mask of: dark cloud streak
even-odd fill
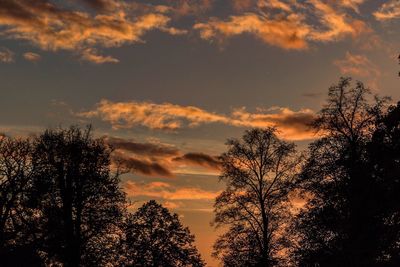
[[[217,157],[212,156],[202,153],[187,153],[182,156],[174,158],[174,161],[188,164],[192,164],[200,166],[218,170],[220,167],[220,163]]]
[[[140,143],[120,138],[116,138],[108,137],[106,139],[109,144],[116,149],[128,151],[134,153],[138,155],[143,155],[155,157],[170,156],[176,156],[179,154],[179,150],[174,147],[156,143]]]
[[[145,160],[140,160],[136,158],[125,155],[121,153],[117,153],[115,152],[113,156],[113,162],[124,168],[128,169],[133,173],[137,173],[149,176],[153,176],[172,177],[174,176],[172,172],[168,169],[157,162],[153,162]]]

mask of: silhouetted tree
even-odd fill
[[[133,214],[128,217],[126,229],[126,248],[127,266],[148,267],[152,266],[163,267],[176,267],[189,266],[198,267],[205,266],[194,244],[194,236],[190,234],[189,229],[182,226],[180,222],[177,214],[170,214],[168,210],[153,200],[146,203]]]
[[[16,139],[4,136],[0,136],[0,258],[2,266],[39,266],[42,261],[36,248],[36,242],[40,234],[35,230],[34,223],[34,210],[28,207],[28,202],[32,179],[34,172],[31,162],[31,154],[32,148],[30,140]]]
[[[377,247],[379,238],[377,228],[377,206],[382,196],[377,194],[375,181],[372,176],[372,166],[368,162],[368,157],[366,151],[366,145],[371,139],[378,119],[382,116],[385,99],[379,99],[369,100],[370,92],[360,81],[353,85],[349,78],[342,78],[338,84],[333,86],[329,90],[329,99],[319,114],[315,127],[323,137],[309,145],[309,157],[301,175],[304,189],[311,197],[306,209],[302,212],[298,218],[294,233],[298,233],[299,241],[298,246],[295,250],[295,258],[299,266],[375,266],[379,251]]]
[[[288,201],[288,194],[294,185],[295,177],[295,172],[301,162],[300,158],[296,157],[295,145],[281,140],[277,137],[273,128],[253,129],[245,132],[242,139],[228,139],[228,151],[221,156],[222,172],[220,179],[226,183],[228,187],[216,198],[215,209],[216,214],[215,221],[216,226],[229,226],[228,231],[218,239],[214,247],[215,251],[214,255],[218,256],[223,262],[225,266],[270,266],[277,265],[279,260],[279,253],[282,247],[281,239],[284,233],[284,227],[287,222],[290,205]]]
[[[35,171],[33,182],[32,205],[36,207],[37,212],[43,237],[41,250],[45,253],[48,260],[48,264],[60,262],[65,266],[100,266],[109,263],[118,265],[118,258],[119,226],[124,213],[125,202],[125,196],[119,188],[119,174],[112,175],[110,171],[110,156],[111,150],[102,139],[93,139],[90,127],[83,131],[75,126],[68,129],[48,130],[35,139],[32,157],[32,164]]]
[[[371,140],[367,146],[369,164],[372,168],[371,173],[375,183],[375,191],[379,196],[379,200],[377,204],[377,213],[376,218],[378,227],[374,228],[378,236],[376,242],[378,249],[378,258],[377,263],[384,266],[400,266],[400,171],[400,102],[395,106],[391,106],[386,114],[378,120],[376,127]]]

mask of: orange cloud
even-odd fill
[[[326,30],[316,30],[310,35],[310,39],[316,41],[328,42],[329,41],[335,41],[349,35],[354,37],[364,32],[369,32],[370,30],[363,21],[358,20],[350,18],[347,14],[338,11],[331,6],[319,0],[310,0],[310,2],[314,7],[317,15],[319,15],[322,25],[328,29]]]
[[[173,130],[181,128],[185,122],[189,124],[192,127],[202,123],[219,122],[223,122],[227,121],[227,118],[221,115],[203,110],[197,107],[191,106],[181,106],[168,103],[160,104],[156,104],[148,102],[124,102],[114,103],[107,100],[102,100],[97,106],[95,110],[78,114],[79,116],[89,118],[98,116],[103,120],[110,122],[114,128],[130,128],[136,125],[142,125],[151,129],[160,129]]]
[[[262,112],[256,113],[250,113],[245,110],[245,108],[237,109],[232,114],[233,117],[232,124],[236,126],[265,128],[268,127],[278,127],[278,134],[285,139],[294,140],[302,140],[315,138],[315,133],[311,128],[311,124],[315,118],[315,113],[309,109],[302,109],[298,111],[293,111],[288,108],[282,108],[278,107],[266,111],[260,110]],[[274,110],[274,114],[270,112]]]
[[[110,56],[103,56],[98,54],[96,50],[91,48],[87,48],[82,51],[82,55],[81,58],[86,61],[90,61],[90,62],[98,64],[109,63],[118,63],[119,61],[119,60]]]
[[[355,12],[359,13],[359,6],[365,2],[365,0],[341,0],[340,3],[342,6],[353,9]]]
[[[357,55],[347,52],[344,59],[334,61],[334,63],[339,69],[342,74],[350,75],[354,75],[362,77],[368,77],[366,78],[376,79],[380,77],[381,73],[378,67],[374,64],[364,55]]]
[[[214,199],[218,196],[220,192],[208,191],[199,188],[191,187],[174,187],[167,183],[153,182],[146,184],[139,184],[132,181],[128,181],[124,183],[124,189],[128,196],[129,197],[133,197],[144,196],[154,198],[161,198],[167,200],[210,200]]]
[[[14,53],[10,50],[9,49],[4,47],[0,47],[0,62],[5,63],[10,63],[14,62]]]
[[[147,102],[119,102],[115,103],[107,100],[102,100],[94,110],[78,113],[75,115],[86,118],[93,118],[97,117],[110,123],[115,128],[130,128],[139,125],[152,129],[167,130],[177,130],[184,127],[194,127],[203,124],[218,123],[238,127],[277,127],[281,136],[287,139],[296,140],[311,139],[315,137],[313,132],[309,126],[316,115],[310,109],[304,109],[297,111],[293,111],[288,108],[276,108],[268,110],[259,109],[257,113],[249,113],[243,108],[234,110],[230,115],[220,114],[192,106],[181,106],[168,103],[158,104]]]
[[[292,2],[291,4],[280,0],[259,0],[257,5],[261,8],[269,8],[276,9],[284,11],[291,12],[292,10],[293,9],[289,6],[292,4],[295,4]]]
[[[104,1],[100,0],[92,1],[84,1],[95,6],[112,10],[112,12],[94,14],[85,12],[80,9],[67,8],[60,3],[56,4],[47,0],[30,1],[28,0],[19,0],[11,1],[8,0],[0,2],[0,26],[2,26],[1,33],[6,35],[11,38],[27,40],[45,50],[51,50],[55,51],[60,49],[81,52],[83,59],[91,61],[95,63],[116,62],[115,58],[100,56],[94,53],[93,47],[116,47],[124,44],[131,43],[142,42],[141,37],[148,31],[155,29],[176,33],[177,29],[172,30],[167,25],[170,20],[166,15],[154,12],[137,16],[133,19],[127,7],[114,1]]]
[[[381,21],[394,19],[399,18],[400,18],[400,2],[396,0],[391,0],[391,1],[384,3],[377,11],[373,13],[376,19]]]
[[[307,48],[306,36],[309,34],[310,28],[303,23],[303,17],[299,15],[293,14],[289,15],[284,18],[270,18],[252,13],[239,16],[231,16],[228,21],[222,21],[215,18],[206,23],[199,23],[194,25],[194,29],[199,30],[201,38],[208,40],[216,38],[229,37],[245,33],[249,33],[254,35],[265,43],[287,49],[303,49]]]
[[[304,3],[291,2],[287,2],[279,0],[259,0],[257,4],[258,11],[230,17],[226,20],[222,20],[217,18],[212,18],[208,22],[198,23],[194,25],[194,29],[199,31],[202,39],[209,40],[215,39],[219,40],[246,33],[253,35],[267,44],[285,49],[291,49],[298,50],[308,48],[310,42],[320,42],[337,41],[347,36],[357,36],[362,33],[371,31],[363,21],[352,18],[343,10],[343,7],[351,8],[357,10],[363,0],[345,0],[328,4],[319,0],[311,0]],[[317,22],[312,24],[309,22],[317,17]],[[273,10],[279,10],[278,14]]]
[[[23,54],[23,57],[27,60],[32,62],[36,62],[41,60],[41,56],[39,54],[31,52],[27,52]]]

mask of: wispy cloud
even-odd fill
[[[41,55],[33,52],[27,52],[23,54],[23,56],[27,61],[36,62],[40,61],[41,59]]]
[[[75,114],[83,118],[99,118],[110,123],[114,129],[123,128],[130,128],[139,125],[152,129],[165,130],[177,130],[186,127],[195,127],[201,125],[213,123],[218,123],[238,127],[277,127],[281,136],[287,139],[295,140],[310,139],[315,138],[314,133],[309,126],[315,116],[314,111],[307,109],[303,109],[295,111],[288,108],[258,109],[256,113],[250,113],[244,108],[235,109],[229,115],[212,112],[193,106],[184,106],[167,103],[159,104],[148,102],[113,102],[106,100],[102,100],[97,105],[95,109],[88,111]]]
[[[313,0],[304,1],[282,0],[230,0],[223,15],[213,9],[215,0],[198,0],[156,1],[159,4],[140,1],[96,0],[59,1],[45,0],[5,0],[0,2],[0,33],[5,37],[17,40],[25,40],[42,49],[51,51],[66,50],[76,54],[80,59],[97,64],[116,63],[120,60],[105,54],[103,50],[129,44],[143,43],[147,32],[157,30],[172,35],[178,35],[198,33],[203,40],[216,40],[220,43],[228,38],[245,34],[251,35],[269,45],[289,50],[306,50],[314,43],[336,42],[351,36],[355,39],[362,34],[373,32],[359,14],[360,7],[366,0],[339,0],[335,1]],[[381,21],[399,17],[400,11],[399,1],[393,0],[383,4],[373,15]],[[172,26],[181,22],[181,16],[194,16],[195,19],[185,21],[185,29]]]
[[[315,13],[319,19],[322,26],[326,28],[326,30],[318,29],[309,34],[310,39],[314,41],[320,41],[325,42],[336,41],[342,39],[347,36],[355,37],[363,33],[369,32],[371,31],[365,23],[361,20],[352,18],[348,14],[343,11],[341,11],[333,6],[319,0],[309,0],[315,10]],[[356,4],[353,0],[351,3],[355,5]]]
[[[303,50],[309,48],[311,43],[339,41],[349,36],[355,37],[372,29],[354,13],[359,13],[359,8],[366,0],[347,0],[329,1],[315,0],[303,1],[281,0],[231,0],[225,16],[212,12],[214,0],[195,0],[161,1],[156,4],[137,1],[99,0],[76,0],[71,2],[44,0],[33,1],[29,0],[0,0],[0,33],[8,38],[28,41],[41,49],[50,51],[67,50],[78,54],[79,58],[98,64],[116,63],[120,60],[104,54],[100,50],[135,43],[143,43],[145,34],[150,31],[157,30],[173,35],[186,34],[193,30],[200,33],[201,39],[222,41],[227,38],[249,33],[267,44],[289,50]],[[374,14],[377,19],[384,20],[398,17],[400,13],[399,2],[394,0],[386,3]],[[180,16],[196,16],[195,23],[186,25],[186,29],[176,28],[171,25],[179,21]]]
[[[78,5],[63,5],[61,1],[40,0],[36,1],[24,0],[6,0],[0,2],[0,19],[1,33],[9,38],[28,41],[42,49],[56,51],[61,49],[81,53],[84,59],[97,63],[116,62],[116,59],[106,56],[102,56],[92,52],[94,47],[109,48],[131,43],[143,42],[142,37],[146,32],[156,29],[171,31],[168,26],[170,18],[154,9],[145,14],[133,15],[129,6],[122,1],[103,0],[89,1],[82,1],[94,8],[97,12],[87,12]]]
[[[340,2],[342,6],[353,9],[355,12],[359,13],[359,6],[365,2],[367,0],[341,0]]]
[[[124,185],[124,189],[128,196],[132,197],[144,196],[154,198],[159,198],[167,200],[212,200],[221,193],[217,191],[207,191],[200,188],[192,187],[176,187],[164,182],[153,182],[146,184],[142,184],[136,183],[132,181],[127,181]]]
[[[149,142],[143,143],[137,142],[133,140],[128,140],[120,138],[110,137],[106,138],[108,144],[119,150],[123,150],[140,155],[144,155],[154,157],[163,157],[167,156],[170,157],[174,156],[178,156],[180,153],[179,149],[173,146],[160,143],[147,143]]]
[[[173,177],[174,175],[169,169],[158,162],[154,160],[149,160],[145,158],[134,157],[130,155],[124,154],[125,153],[114,152],[112,158],[114,162],[123,167],[131,170],[131,172],[138,173],[144,175],[150,176]]]
[[[374,13],[375,18],[378,20],[382,21],[389,20],[393,19],[400,18],[400,1],[396,0],[392,0],[385,3],[375,12]]]
[[[310,33],[310,29],[308,25],[303,24],[303,17],[293,14],[284,18],[274,19],[252,13],[248,13],[240,16],[232,16],[227,20],[225,21],[215,18],[205,23],[198,23],[194,25],[194,29],[200,31],[201,38],[208,40],[225,38],[246,33],[252,34],[264,42],[271,45],[281,47],[287,49],[303,49],[307,48],[306,36]]]
[[[217,157],[208,155],[203,153],[195,153],[191,152],[193,153],[187,153],[181,156],[174,158],[173,161],[190,165],[204,166],[205,167],[218,170],[220,169],[220,162]]]
[[[9,49],[4,47],[0,47],[0,62],[5,63],[10,63],[14,62],[14,53]]]
[[[206,111],[200,108],[192,106],[182,106],[169,103],[159,104],[148,102],[116,102],[116,103],[106,100],[102,100],[94,110],[77,114],[79,116],[89,118],[96,117],[100,117],[102,120],[110,122],[114,128],[130,128],[136,125],[141,125],[152,129],[175,130],[183,127],[184,123],[192,127],[203,123],[220,122],[227,122],[228,119],[225,116]]]
[[[373,63],[364,55],[353,54],[347,51],[345,57],[346,58],[334,61],[334,65],[338,67],[341,73],[345,75],[352,75],[360,77],[367,78],[371,84],[375,87],[377,86],[377,81],[381,74],[379,68]]]
[[[81,57],[83,60],[98,64],[109,63],[118,63],[119,61],[119,60],[110,56],[105,56],[98,54],[97,49],[87,48],[80,53],[82,54]]]
[[[255,11],[249,12],[244,14],[231,16],[227,19],[213,18],[206,22],[201,22],[194,25],[194,29],[199,31],[201,38],[208,40],[219,40],[246,33],[253,35],[259,39],[270,45],[280,47],[284,49],[291,49],[300,50],[309,48],[309,42],[325,42],[338,41],[348,36],[355,37],[365,32],[371,31],[364,22],[349,15],[345,10],[350,8],[357,11],[360,4],[364,2],[363,0],[348,0],[324,2],[320,0],[311,0],[304,3],[300,2],[273,0],[262,0],[257,1]],[[252,3],[251,1],[246,1],[242,4],[238,4],[235,0],[234,5],[239,9],[249,8]],[[279,10],[278,14],[275,10]]]
[[[132,140],[106,136],[104,139],[109,145],[115,149],[112,156],[113,163],[118,166],[128,170],[132,173],[155,177],[175,177],[177,173],[191,173],[191,169],[194,167],[199,167],[207,173],[211,171],[216,174],[219,170],[219,163],[218,158],[204,153],[194,152],[186,152],[186,153],[174,146],[158,142],[148,143],[150,142],[139,142]]]
[[[235,126],[244,127],[258,127],[256,128],[275,127],[278,129],[278,134],[285,139],[296,140],[310,139],[315,138],[315,134],[310,125],[315,118],[315,113],[309,109],[303,109],[296,111],[294,111],[288,108],[276,107],[268,109],[258,109],[258,112],[254,113],[250,113],[244,108],[236,109],[232,114],[231,124]]]

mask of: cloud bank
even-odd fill
[[[142,37],[146,32],[156,29],[176,34],[184,32],[169,27],[170,18],[164,14],[158,12],[156,8],[142,12],[133,13],[131,6],[128,2],[112,0],[78,1],[60,1],[56,2],[48,0],[2,0],[0,4],[0,18],[1,34],[9,38],[28,41],[41,49],[53,51],[66,50],[80,54],[82,59],[96,63],[117,62],[117,60],[109,56],[102,56],[95,52],[96,47],[108,48],[120,46],[124,44],[143,42]],[[92,8],[91,12],[83,8],[81,2]]]
[[[217,123],[237,127],[276,127],[280,136],[290,140],[300,140],[311,139],[315,137],[314,132],[309,126],[315,117],[314,111],[307,109],[303,109],[296,111],[286,108],[275,108],[267,110],[260,109],[255,113],[250,113],[244,108],[234,109],[229,115],[212,112],[193,106],[184,106],[168,103],[158,104],[150,102],[113,102],[106,100],[101,100],[93,110],[77,113],[77,116],[88,119],[97,118],[110,123],[114,129],[127,128],[131,128],[139,125],[151,129],[172,131],[187,127],[195,127],[206,124]]]
[[[97,64],[118,63],[120,60],[110,55],[103,55],[102,50],[138,43],[144,43],[146,33],[155,30],[172,35],[186,35],[190,38],[198,34],[203,40],[222,42],[232,37],[245,34],[253,36],[266,44],[288,50],[306,50],[314,43],[337,42],[349,37],[354,38],[364,34],[374,34],[372,30],[365,21],[365,16],[360,16],[360,8],[365,4],[366,0],[339,0],[335,1],[315,0],[302,1],[284,0],[227,0],[218,3],[223,4],[226,12],[219,12],[215,0],[180,0],[176,1],[164,0],[155,2],[114,0],[77,0],[71,1],[33,0],[2,0],[0,4],[0,33],[2,38],[28,42],[40,49],[50,51],[65,50],[77,55],[79,59]],[[386,21],[400,17],[400,5],[398,0],[391,0],[383,3],[372,15],[379,21]],[[182,23],[181,17],[191,17]]]

